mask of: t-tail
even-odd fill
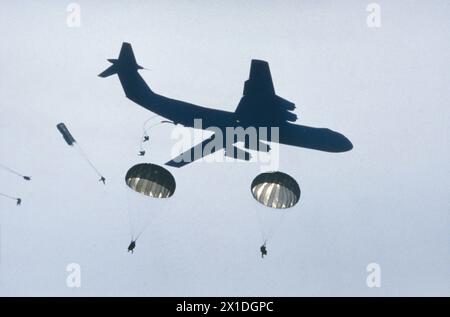
[[[117,74],[125,93],[128,98],[142,106],[147,107],[152,102],[155,95],[148,86],[137,71],[144,68],[137,64],[132,48],[130,43],[123,42],[118,59],[109,59],[107,60],[113,64],[97,76],[104,78],[112,75]]]
[[[135,71],[139,69],[143,69],[144,68],[137,64],[132,48],[130,43],[123,42],[118,59],[108,59],[108,61],[114,64],[98,75],[99,76],[105,78],[118,73],[122,72]]]

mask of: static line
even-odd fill
[[[0,168],[1,168],[17,176],[24,178],[26,180],[31,180],[31,177],[27,176],[24,175],[6,166],[2,164],[0,164]]]
[[[168,120],[163,120],[159,122],[152,124],[150,127],[146,128],[147,123],[151,120],[155,118],[160,117],[159,115],[155,115],[145,121],[143,125],[143,133],[139,146],[140,151],[139,152],[140,154],[138,155],[142,156],[145,155],[144,145],[143,144],[148,141],[149,141],[149,132],[154,128],[162,124],[167,123],[172,123],[173,125],[173,122]]]
[[[78,143],[74,143],[74,144],[77,148],[79,151],[79,152],[92,168],[96,173],[99,177],[103,177],[102,175],[97,169],[87,156],[81,147]]]
[[[15,197],[2,193],[0,193],[0,196],[13,200],[17,200],[19,198]]]

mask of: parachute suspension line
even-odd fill
[[[140,214],[139,210],[133,210],[136,212],[132,212],[130,211],[134,209],[130,204],[128,211],[129,218],[130,232],[130,233],[132,237],[132,241],[137,241],[143,233],[149,226],[151,222],[151,220],[146,218],[141,215]]]
[[[1,168],[17,176],[21,177],[26,180],[31,180],[31,177],[27,176],[24,175],[6,166],[2,164],[0,164],[0,168]]]
[[[152,129],[162,124],[167,123],[174,123],[171,121],[165,120],[159,121],[161,122],[154,123],[147,127],[147,124],[152,120],[161,116],[155,115],[146,120],[143,125],[143,134],[140,141],[139,146],[139,156],[145,156],[144,143],[148,141],[150,136],[149,134]]]
[[[128,212],[129,216],[130,234],[132,238],[131,240],[136,242],[149,225],[149,222],[151,221],[148,220],[143,224],[138,232],[137,233],[134,223],[138,221],[138,219],[132,219],[134,218],[138,218],[137,216],[135,217],[132,216],[130,212]]]
[[[149,136],[146,126],[150,121],[161,116],[158,115],[154,115],[144,121],[142,128],[143,130],[142,136],[140,140],[139,147],[139,156],[143,156],[145,155],[145,151],[143,145],[143,143],[149,140]]]
[[[148,136],[146,128],[147,124],[152,120],[157,118],[161,116],[159,115],[155,115],[153,116],[152,116],[146,120],[143,124],[143,139],[146,136]]]
[[[25,176],[16,171],[8,167],[3,165],[4,164],[0,164],[0,167],[5,170],[17,176],[21,177]]]
[[[4,197],[8,199],[14,200],[16,201],[16,205],[19,206],[21,205],[22,201],[22,199],[17,197],[13,197],[9,195],[2,193],[0,193],[0,196]]]
[[[144,128],[146,124],[150,121],[158,117],[160,117],[160,115],[154,115],[152,116],[146,120],[144,122],[143,126]]]
[[[13,200],[17,200],[20,198],[15,197],[2,193],[0,193],[0,196]]]
[[[268,209],[270,210],[264,210],[257,213],[258,222],[260,229],[262,242],[265,244],[270,240],[271,240],[276,233],[278,229],[283,223],[286,216],[287,211],[278,210],[274,210]],[[270,215],[269,212],[274,212],[279,214],[274,215]]]
[[[134,241],[137,241],[144,231],[148,225],[148,223],[144,228],[143,227],[139,233],[138,233],[134,239]]]
[[[90,160],[85,153],[81,147],[78,143],[74,143],[75,146],[80,154],[88,163],[99,177],[104,178],[103,176],[98,170],[95,166]]]
[[[144,130],[142,140],[143,142],[140,143],[146,142],[145,141],[145,137],[149,137],[149,133],[151,129],[155,128],[155,127],[160,125],[164,123],[166,123],[169,121],[161,121],[157,123],[155,123],[153,124],[146,129],[145,127]]]
[[[129,202],[128,201],[127,208],[128,220],[129,224],[130,234],[132,238],[132,242],[134,240],[135,232],[136,234],[136,229],[134,225],[134,224],[136,220],[137,219],[133,219],[133,215],[131,211],[132,209],[131,203]]]
[[[140,145],[140,151],[144,151],[144,146],[143,144],[148,141],[149,141],[149,134],[150,130],[157,126],[158,126],[165,122],[161,122],[163,121],[156,123],[152,125],[146,129],[144,127],[142,138],[141,136]]]
[[[282,212],[282,215],[279,215],[279,216],[275,222],[275,224],[270,228],[269,229],[267,233],[267,237],[266,240],[272,239],[273,237],[276,233],[283,223],[286,216],[286,212]]]

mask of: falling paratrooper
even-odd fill
[[[2,164],[0,164],[0,168],[10,173],[20,177],[27,181],[29,181],[31,180],[31,176],[27,176],[20,173],[13,169]],[[16,206],[20,206],[22,203],[22,198],[12,196],[4,193],[0,193],[0,197],[1,196],[8,199],[15,200],[16,202]]]
[[[22,178],[27,181],[29,181],[31,180],[31,176],[27,176],[20,173],[13,169],[2,164],[0,164],[0,168],[8,172],[18,176]]]
[[[3,193],[0,193],[0,197],[1,196],[8,199],[15,200],[16,202],[16,206],[20,206],[22,203],[22,199],[18,197],[14,197]]]

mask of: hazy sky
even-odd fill
[[[0,169],[0,191],[23,197],[23,206],[17,208],[11,200],[0,199],[0,295],[121,296],[268,296],[337,295],[388,296],[407,295],[450,295],[449,213],[450,165],[450,92],[448,88],[450,52],[450,3],[446,1],[377,1],[381,8],[381,28],[369,28],[366,23],[368,1],[135,1],[81,1],[81,27],[69,28],[66,23],[68,1],[19,1],[1,3],[0,147],[2,163],[34,177],[29,183]],[[252,58],[268,60],[277,94],[295,103],[300,124],[333,129],[346,135],[354,145],[353,151],[338,154],[281,146],[280,169],[297,179],[302,191],[301,202],[288,212],[268,245],[268,258],[260,259],[261,228],[257,220],[265,208],[254,201],[248,187],[260,170],[257,164],[195,163],[180,169],[170,169],[178,184],[174,197],[166,202],[136,199],[123,182],[127,169],[139,162],[165,163],[170,157],[172,125],[155,128],[148,155],[143,159],[136,156],[143,122],[153,114],[126,99],[117,76],[102,79],[96,76],[108,66],[107,58],[117,58],[122,41],[131,42],[139,64],[149,69],[140,72],[154,92],[210,107],[233,111],[239,102]],[[55,125],[64,121],[109,182],[104,187],[78,154],[65,144]],[[133,215],[150,225],[138,241],[134,256],[125,252],[130,239],[130,219]],[[367,265],[374,262],[381,266],[381,288],[366,287]],[[69,288],[66,284],[68,263],[78,263],[81,268],[81,288]]]

